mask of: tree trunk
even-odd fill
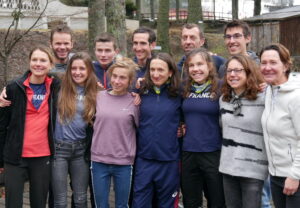
[[[261,0],[254,0],[254,17],[256,15],[260,15],[261,11]]]
[[[89,0],[88,17],[88,46],[90,54],[94,54],[94,40],[96,36],[106,31],[105,28],[106,23],[105,20],[105,0]]]
[[[294,4],[294,0],[289,0],[289,6],[293,6]]]
[[[179,21],[180,17],[179,12],[180,14],[180,0],[176,0],[176,21]]]
[[[112,34],[113,34],[116,39],[121,53],[126,56],[127,54],[127,45],[126,36],[125,15],[125,0],[109,0],[105,2],[107,7],[106,9],[107,25],[107,31]]]
[[[203,20],[202,9],[201,0],[188,0],[188,18],[187,22],[190,23],[194,23],[198,24],[199,22],[199,21]]]
[[[151,18],[153,21],[155,17],[154,4],[154,0],[150,0],[150,12]]]
[[[232,19],[238,19],[238,0],[232,0]]]
[[[136,9],[137,7],[136,13],[136,17],[139,22],[141,21],[141,0],[136,0]]]
[[[159,8],[157,26],[157,32],[158,40],[157,44],[162,47],[162,51],[168,53],[169,51],[169,10],[170,3],[169,5],[169,0],[160,0],[159,3]]]

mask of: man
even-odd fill
[[[93,63],[95,70],[95,72],[99,81],[99,85],[105,89],[111,88],[110,87],[110,85],[109,80],[107,74],[107,70],[112,64],[115,58],[119,52],[119,50],[117,47],[115,38],[110,34],[108,33],[103,33],[96,37],[95,42],[95,54],[97,61],[94,61]]]
[[[72,34],[72,32],[70,28],[66,25],[62,24],[63,25],[58,25],[51,30],[50,35],[50,41],[49,43],[55,58],[54,63],[54,68],[49,72],[57,74],[63,73],[66,71],[67,63],[69,59],[72,55],[71,51],[73,47]],[[8,101],[2,98],[6,98],[5,88],[4,88],[0,96],[0,107],[10,105],[10,101]]]
[[[52,49],[55,58],[54,62],[55,66],[52,70],[51,72],[57,73],[58,72],[64,72],[66,69],[68,60],[72,55],[71,51],[73,48],[72,32],[70,28],[66,25],[62,24],[55,27],[51,30],[50,39],[50,46]]]
[[[259,59],[256,54],[256,53],[251,51],[247,51],[247,47],[251,40],[251,34],[249,25],[245,22],[238,20],[233,20],[226,25],[224,31],[224,40],[226,48],[230,55],[234,55],[241,54],[249,56],[258,63],[259,63]]]
[[[143,77],[145,73],[147,65],[152,56],[152,52],[154,49],[156,45],[156,36],[155,32],[151,29],[147,27],[140,27],[134,31],[132,36],[132,40],[133,46],[132,44],[132,49],[135,55],[134,60],[140,67],[140,71],[137,72],[137,78]]]
[[[199,48],[204,46],[205,42],[205,38],[203,33],[199,25],[195,24],[188,23],[188,24],[183,25],[182,29],[181,40],[181,46],[185,54],[182,58],[178,63],[177,65],[178,69],[181,73],[181,78],[183,74],[183,65],[187,54],[194,49]],[[223,73],[219,71],[220,66],[224,64],[226,60],[220,56],[212,55],[213,61],[215,65],[218,74],[220,78],[224,76],[224,73]]]

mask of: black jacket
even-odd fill
[[[11,106],[0,108],[0,167],[3,167],[3,163],[9,163],[14,165],[18,165],[21,159],[22,155],[25,123],[27,99],[25,85],[24,87],[23,82],[28,78],[29,71],[27,71],[22,77],[13,81],[6,86],[7,98],[8,100],[12,101]],[[57,103],[58,93],[60,86],[60,82],[58,79],[54,78],[51,84],[50,89],[50,94],[48,100],[49,109],[50,111],[49,116],[48,135],[49,143],[51,154],[53,154],[54,150],[53,131],[55,126],[55,122],[57,109],[56,110]]]

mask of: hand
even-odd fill
[[[11,105],[11,101],[4,99],[7,98],[6,89],[5,87],[4,87],[0,95],[0,107],[6,107]]]
[[[259,91],[262,92],[264,91],[267,86],[267,83],[264,82],[264,83],[259,84]]]
[[[146,79],[144,78],[138,78],[136,82],[136,89],[139,89],[141,87],[141,83]]]
[[[287,177],[285,181],[283,192],[285,194],[289,196],[294,194],[298,189],[299,185],[299,180],[295,179],[294,179]]]
[[[134,100],[134,105],[140,105],[141,103],[141,99],[139,94],[134,92],[131,92],[131,95],[136,98]]]
[[[183,137],[185,135],[186,131],[186,125],[184,124],[182,124],[178,127],[177,131],[177,135],[178,139],[179,137]]]
[[[103,85],[102,86],[101,82],[97,82],[98,87],[102,90],[103,89],[105,89]]]

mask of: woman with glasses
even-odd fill
[[[260,122],[264,106],[264,94],[260,92],[259,84],[263,83],[263,80],[256,63],[247,56],[243,55],[235,55],[228,60],[226,64],[226,75],[224,78],[224,83],[222,89],[222,95],[219,101],[220,103],[221,120],[223,137],[221,156],[219,169],[223,176],[223,182],[226,205],[227,208],[256,208],[261,206],[261,199],[263,184],[268,174],[267,167],[267,160],[263,137],[262,127]]]
[[[264,136],[269,164],[269,172],[271,176],[271,188],[274,204],[276,208],[292,208],[299,207],[300,203],[300,190],[299,186],[300,174],[300,114],[300,83],[299,74],[290,74],[291,67],[292,63],[289,51],[282,44],[276,44],[265,47],[260,54],[261,62],[261,71],[266,81],[269,85],[266,91],[265,109],[262,118],[262,125],[264,132]]]

